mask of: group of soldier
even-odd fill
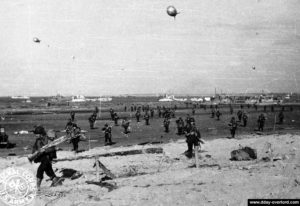
[[[242,105],[241,108],[237,113],[237,119],[239,120],[236,120],[234,116],[231,119],[229,124],[231,136],[233,139],[235,136],[236,129],[238,128],[239,123],[243,122],[243,127],[246,127],[247,125],[248,120],[248,116],[246,112],[244,111]],[[263,132],[264,130],[265,125],[266,117],[263,112],[258,116],[257,123],[257,127],[259,132]],[[279,121],[274,123],[278,124],[282,124],[284,119],[284,113],[283,115],[284,107],[282,107],[278,115],[278,116]],[[271,112],[274,112],[274,107],[275,106],[271,105]],[[230,112],[231,114],[233,113],[233,109],[231,106],[230,108]],[[264,106],[264,112],[266,112],[266,106]],[[255,109],[257,110],[257,105],[254,105]]]
[[[33,153],[37,151],[42,153],[33,161],[36,163],[40,163],[40,164],[37,170],[37,185],[39,190],[45,172],[49,176],[52,181],[52,187],[62,183],[62,179],[56,176],[52,166],[52,161],[56,156],[56,149],[51,147],[45,150],[42,148],[50,142],[56,138],[56,134],[52,130],[47,131],[41,126],[34,127],[33,133],[37,135],[37,138],[33,146]],[[200,143],[205,144],[201,139],[201,135],[199,129],[196,127],[194,115],[196,110],[192,110],[192,117],[188,113],[184,121],[182,117],[180,117],[175,121],[177,126],[177,135],[185,135],[187,146],[187,150],[185,154],[188,158],[192,157],[194,148],[199,148]],[[80,140],[81,128],[76,124],[75,113],[71,111],[70,118],[65,126],[66,134],[70,136],[70,141],[73,145],[73,150],[78,153],[78,144]],[[175,112],[176,108],[163,108],[165,107],[157,109],[158,116],[164,118],[163,122],[165,129],[165,133],[169,132],[170,119],[175,117]],[[232,117],[229,124],[232,137],[234,137],[239,122],[243,121],[243,126],[246,127],[248,116],[242,109],[237,112],[237,119]],[[106,144],[112,144],[112,127],[106,123],[102,129],[104,133],[105,141]],[[154,109],[148,108],[150,109],[144,109],[144,115],[145,125],[149,125],[149,119],[154,117]],[[259,131],[263,131],[266,119],[264,114],[260,114],[257,121]],[[90,128],[94,130],[94,125],[97,118],[98,110],[96,109],[89,118]],[[124,134],[129,134],[130,121],[126,118],[124,118],[121,125],[124,129]],[[119,118],[116,112],[115,113],[112,108],[110,111],[112,121],[118,126],[118,120]],[[279,120],[277,124],[282,124],[284,119],[283,108],[278,115]],[[0,133],[2,140],[7,140],[4,130],[1,129]],[[137,109],[136,114],[137,122],[139,122],[139,118],[141,115],[141,110]],[[221,115],[221,111],[219,117],[217,114],[219,110],[216,108],[214,112],[218,120]],[[230,113],[234,109],[230,108]]]

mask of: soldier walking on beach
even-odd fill
[[[211,110],[211,118],[214,118],[215,114],[215,109],[213,107]]]
[[[216,114],[217,120],[220,120],[220,116],[222,115],[220,111],[218,110],[220,109],[217,109]]]
[[[284,119],[284,115],[282,109],[278,115],[279,120],[279,124],[282,124]]]
[[[95,122],[96,122],[97,115],[98,114],[94,113],[89,117],[88,122],[89,120],[90,129],[94,129]]]
[[[232,115],[234,111],[232,105],[230,105],[230,114]]]
[[[263,131],[265,123],[265,119],[266,121],[264,114],[260,114],[260,116],[259,116],[257,121],[258,123],[258,129],[259,131]]]
[[[114,116],[114,118],[113,119],[116,127],[117,125],[118,127],[118,123],[119,117],[115,111]]]
[[[192,158],[193,154],[193,148],[197,147],[195,146],[200,146],[200,142],[204,144],[204,143],[201,139],[201,135],[199,130],[196,127],[194,123],[192,123],[189,129],[185,132],[186,140],[188,148],[188,149],[185,153],[185,154],[188,158]]]
[[[151,118],[155,117],[154,116],[154,109],[152,108],[151,107],[150,112]]]
[[[110,110],[111,120],[114,120],[114,113],[115,113],[113,109],[111,107]]]
[[[165,118],[163,124],[165,128],[165,132],[168,133],[169,131],[169,126],[170,122],[169,118]]]
[[[238,121],[241,122],[243,113],[240,109],[237,113]]]
[[[234,138],[235,138],[235,134],[237,127],[238,126],[236,121],[234,116],[233,118],[232,116],[230,123],[228,124],[230,128],[231,137]]]
[[[127,119],[126,117],[125,120],[124,118],[122,122],[122,126],[124,129],[124,134],[128,134],[130,132],[128,131],[130,123]]]
[[[70,112],[71,121],[74,122],[75,120],[75,112],[73,111]]]
[[[150,117],[147,111],[144,116],[145,124],[146,125],[150,125],[149,122]]]
[[[107,122],[102,129],[103,133],[104,131],[105,137],[105,145],[111,144],[112,142],[112,133],[111,135],[112,130],[110,126],[108,126]]]
[[[140,118],[141,114],[139,110],[137,110],[136,114],[135,114],[137,122],[140,122]]]
[[[242,117],[243,122],[243,126],[246,127],[247,125],[248,117],[246,113],[244,111]]]
[[[48,135],[43,126],[39,126],[37,130],[35,127],[34,134],[38,136],[33,146],[32,154],[33,153],[37,152],[35,151],[39,151],[42,153],[33,161],[36,163],[40,163],[40,164],[37,170],[37,188],[39,192],[40,190],[41,184],[45,172],[47,176],[49,176],[52,181],[51,187],[52,186],[62,185],[62,179],[56,176],[55,172],[53,171],[52,164],[52,160],[56,158],[57,158],[56,153],[56,149],[55,147],[51,147],[45,150],[41,148],[49,143],[49,142],[54,140],[56,136],[54,132],[48,132]]]
[[[77,152],[78,152],[78,144],[80,141],[80,137],[81,131],[80,127],[78,127],[76,123],[72,122],[71,119],[70,119],[65,128],[66,132],[67,135],[71,137],[70,139],[70,143],[74,144],[73,145],[73,147],[72,151]]]
[[[178,120],[176,120],[177,128],[177,132],[178,130],[177,134],[179,135],[182,135],[184,132],[184,122],[182,118],[180,116]]]

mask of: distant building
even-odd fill
[[[27,100],[31,98],[27,96],[26,96],[13,96],[10,98],[14,99]]]

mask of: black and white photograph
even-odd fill
[[[300,0],[68,0],[0,0],[0,206],[182,206],[300,205]]]

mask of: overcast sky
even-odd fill
[[[0,81],[0,95],[54,95],[59,92],[64,95],[77,94],[87,95],[153,93],[171,93],[192,94],[213,93],[215,88],[224,92],[257,92],[262,90],[276,92],[299,92],[300,84],[300,0],[294,0],[144,0],[0,0]],[[166,7],[173,4],[180,13],[175,20],[166,14]],[[36,36],[42,41],[38,44],[32,41]]]

